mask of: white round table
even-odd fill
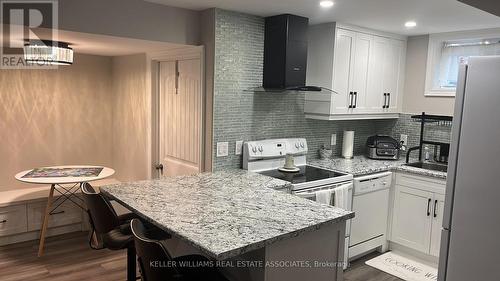
[[[50,184],[51,186],[48,198],[42,226],[40,234],[40,241],[38,255],[39,257],[43,255],[46,232],[50,215],[63,203],[68,200],[72,202],[79,207],[86,211],[85,205],[82,198],[76,195],[79,191],[81,183],[94,181],[106,178],[112,176],[115,172],[113,169],[100,166],[75,165],[69,166],[57,166],[37,168],[20,172],[15,175],[16,179],[22,182],[36,184]],[[54,192],[58,192],[60,196],[53,200],[54,196]],[[56,206],[52,208],[53,204]]]

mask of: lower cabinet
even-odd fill
[[[396,243],[432,256],[438,256],[440,247],[440,238],[442,226],[444,199],[444,192],[445,186],[444,182],[427,181],[425,177],[420,178],[413,176],[397,175],[394,193],[394,205],[392,222],[391,241]]]
[[[16,205],[10,206],[0,208],[0,236],[5,236],[25,232],[27,231],[26,205]]]
[[[432,222],[431,235],[430,254],[433,256],[439,256],[442,228],[444,205],[445,196],[440,194],[434,194],[434,198],[433,205],[434,203],[433,212],[433,218]]]
[[[46,206],[46,200],[41,199],[27,202],[14,202],[10,205],[0,207],[0,246],[21,242],[38,239]],[[72,232],[85,230],[87,226],[84,212],[70,201],[66,201],[57,208],[57,210],[50,215],[46,237]]]
[[[57,210],[49,215],[49,227],[55,227],[79,223],[81,223],[83,219],[83,214],[81,209],[70,201],[66,201],[59,206],[58,206]],[[38,202],[36,203],[29,203],[27,206],[28,213],[27,214],[28,227],[28,231],[40,230],[41,229],[43,217],[45,213],[46,206],[46,202]]]

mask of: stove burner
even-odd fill
[[[327,170],[306,165],[304,166],[300,166],[300,171],[294,173],[286,172],[282,172],[278,170],[271,170],[259,172],[261,174],[275,178],[291,182],[293,184],[302,183],[320,180],[332,178],[341,176],[345,176],[346,174],[333,171]]]

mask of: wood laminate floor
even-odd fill
[[[40,281],[89,281],[124,281],[126,277],[126,251],[92,250],[88,246],[86,233],[74,233],[55,237],[47,238],[45,254],[42,258],[37,258],[38,241],[33,241],[0,247],[0,281],[29,281],[33,280]],[[345,281],[398,281],[402,280],[364,264],[365,261],[376,256],[378,254],[371,254],[366,257],[353,262],[350,268],[345,273]]]
[[[77,281],[82,280],[103,281],[126,280],[126,251],[93,250],[88,246],[86,233],[76,233],[53,237],[46,239],[45,254],[42,258],[37,258],[38,241],[33,241],[0,247],[0,280],[5,281],[18,281],[16,280],[29,281],[33,280],[40,281]]]

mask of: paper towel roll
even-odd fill
[[[343,138],[342,155],[343,157],[348,159],[353,158],[354,138],[354,131],[344,131]]]

